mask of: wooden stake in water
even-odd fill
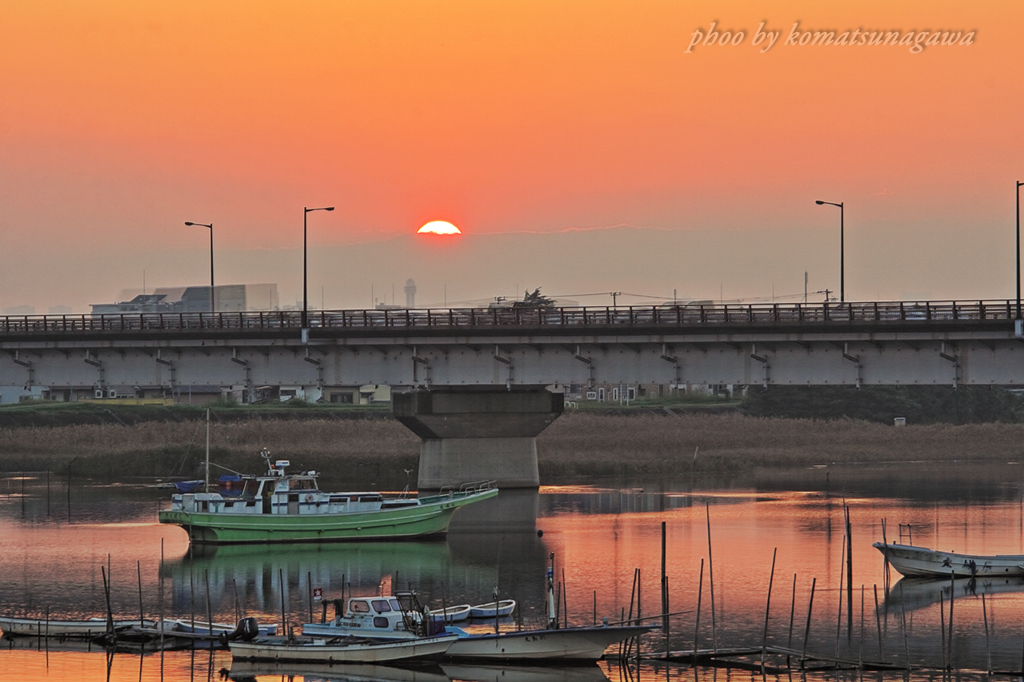
[[[666,522],[661,522],[661,590],[662,602],[661,606],[663,617],[662,628],[665,635],[665,648],[667,657],[669,650],[669,621],[668,592],[666,558]]]
[[[953,630],[955,586],[955,574],[951,572],[949,611],[949,625],[947,641],[948,655],[948,665],[952,668],[953,662]]]
[[[807,657],[806,653],[808,644],[810,630],[814,596],[816,584],[816,578],[812,579],[812,584],[810,593],[805,632],[801,657],[801,666],[802,668]]]
[[[141,561],[137,561],[138,583],[139,600],[140,616],[140,627],[144,627],[144,613],[142,593],[141,566]]]
[[[313,623],[313,590],[311,580],[311,571],[307,571],[307,587],[309,603],[309,621],[307,622]]]
[[[842,555],[840,569],[841,569],[839,583],[839,595],[837,617],[836,642],[835,651],[835,658],[839,658],[839,647],[841,630],[843,601],[842,597],[843,593],[843,581],[845,562],[845,557],[846,545],[844,536],[844,541],[842,547]]]
[[[708,536],[708,558],[709,582],[711,609],[712,631],[712,649],[717,652],[717,636],[715,606],[714,591],[713,572],[712,548],[709,503],[706,503],[707,532]]]
[[[940,588],[940,631],[941,647],[942,669],[947,671],[948,667],[947,648],[945,624],[945,602],[944,595]]]
[[[986,672],[991,675],[992,669],[992,662],[990,641],[986,601],[984,592],[982,592],[982,602],[985,633],[986,643],[987,663]]]
[[[792,644],[795,615],[795,608],[796,586],[797,576],[795,573],[793,579],[792,591],[791,610],[787,646],[788,649],[792,650]],[[790,663],[790,657],[787,653],[787,661],[786,666],[789,667]]]
[[[850,511],[848,506],[844,504],[845,523],[846,533],[846,549],[847,603],[847,625],[848,643],[852,641],[853,613],[853,576],[852,553],[852,526],[850,518]]]
[[[107,630],[106,630],[108,637],[113,638],[114,636],[114,628],[111,605],[110,594],[110,587],[105,567],[101,565],[101,572],[106,603],[107,611]]]
[[[695,619],[694,656],[693,657],[692,662],[695,668],[698,648],[699,636],[699,624],[701,608],[702,592],[704,565],[704,561],[702,557],[700,567],[698,591],[698,598]]]
[[[281,594],[282,627],[286,637],[290,638],[290,634],[288,626],[286,609],[285,608],[285,586],[283,574],[283,569],[279,569],[279,577]]]
[[[771,593],[773,584],[774,572],[777,550],[777,548],[773,548],[773,557],[771,569],[767,596],[766,601],[766,608],[764,625],[762,642],[761,661],[761,674],[765,675],[765,662],[769,621]]]
[[[206,609],[208,628],[209,628],[208,635],[212,638],[213,631],[212,630],[212,613],[208,569],[204,569],[204,575],[206,598]]]
[[[877,585],[875,583],[873,587],[875,607],[875,614],[879,648],[879,658],[884,661],[885,656],[884,655],[883,640],[879,606]]]

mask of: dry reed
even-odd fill
[[[1024,457],[1024,426],[1011,424],[930,425],[890,426],[854,420],[824,420],[757,418],[737,414],[631,415],[570,412],[561,417],[537,438],[542,477],[565,479],[595,475],[648,474],[699,472],[733,472],[763,467],[778,468],[836,463],[901,461],[1014,460]],[[112,425],[0,428],[0,471],[62,471],[73,457],[88,459],[94,475],[112,477],[189,475],[203,458],[204,434],[202,421],[145,422],[130,426]],[[213,461],[245,471],[253,471],[259,449],[268,448],[274,457],[291,459],[297,466],[329,470],[341,462],[399,470],[417,464],[419,439],[393,419],[313,419],[298,421],[259,418],[216,424],[212,428]]]

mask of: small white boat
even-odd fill
[[[331,663],[374,663],[440,656],[458,639],[454,633],[429,637],[389,641],[369,640],[354,638],[347,642],[344,637],[335,640],[311,639],[273,642],[265,640],[250,642],[233,642],[228,644],[234,659],[245,660],[285,661]]]
[[[430,617],[434,622],[443,623],[448,623],[461,622],[467,620],[470,616],[472,608],[470,604],[464,604],[447,607],[441,610],[430,612]]]
[[[0,629],[6,637],[30,636],[35,637],[52,637],[68,639],[92,639],[102,637],[108,634],[108,621],[104,618],[93,618],[82,620],[49,620],[37,618],[20,618],[0,617]],[[120,633],[141,625],[153,626],[155,621],[123,620],[114,620],[113,624],[114,634]]]
[[[516,602],[512,598],[495,602],[472,606],[471,608],[470,617],[475,619],[488,618],[505,617],[510,615],[516,607]]]
[[[901,574],[908,577],[948,578],[953,577],[1003,577],[1024,575],[1024,555],[995,555],[991,556],[960,554],[951,552],[944,552],[910,545],[876,543],[872,545],[885,556],[887,562]]]
[[[444,627],[440,620],[424,624],[423,611],[415,592],[399,591],[393,596],[361,597],[348,598],[344,612],[335,614],[335,618],[325,623],[306,623],[302,625],[302,634],[306,636],[339,637],[352,636],[385,640],[407,640],[443,632]]]
[[[659,626],[635,625],[617,626],[571,627],[567,628],[481,634],[473,634],[462,631],[458,628],[449,628],[459,636],[445,654],[445,659],[461,659],[503,661],[554,661],[577,662],[597,661],[602,657],[606,648],[612,644],[655,630]]]

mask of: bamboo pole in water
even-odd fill
[[[159,600],[160,618],[160,636],[161,664],[162,660],[164,648],[164,631],[165,627],[164,614],[164,588],[163,577],[164,555],[164,538],[161,538],[161,550],[160,567],[158,571]]]
[[[766,605],[765,618],[763,632],[761,656],[761,674],[765,675],[765,662],[769,621],[771,594],[773,585],[774,571],[777,552],[777,548],[774,548],[767,596],[766,601]]]
[[[806,659],[806,655],[810,631],[814,596],[816,584],[816,577],[812,581],[807,616],[803,646],[801,657],[801,667],[803,667]]]
[[[105,567],[101,565],[101,573],[103,581],[103,585],[107,610],[107,621],[106,630],[109,637],[113,638],[114,634],[114,630],[110,596],[110,587]]]
[[[661,587],[662,605],[661,603],[663,617],[662,628],[665,635],[665,649],[667,658],[670,649],[669,644],[669,619],[667,614],[669,613],[667,588],[666,543],[667,528],[666,522],[662,521],[661,526]]]
[[[309,604],[309,620],[308,622],[313,623],[313,591],[311,579],[311,571],[307,571],[307,588]]]

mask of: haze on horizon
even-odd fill
[[[0,85],[8,96],[0,112],[0,310],[27,303],[39,313],[60,304],[81,313],[129,288],[151,287],[209,283],[208,231],[184,221],[214,223],[217,283],[277,282],[283,304],[301,296],[302,207],[335,205],[335,212],[309,214],[310,300],[328,307],[364,307],[414,277],[423,304],[513,296],[538,286],[553,295],[623,291],[661,297],[760,299],[802,293],[805,271],[812,291],[838,288],[838,208],[814,205],[816,199],[845,202],[847,299],[1008,298],[1014,295],[1014,181],[1024,178],[1022,6],[1015,3],[755,2],[742,5],[670,1],[525,4],[511,1],[305,2],[99,2],[61,5],[18,3],[6,10],[0,43]],[[975,30],[973,46],[933,46],[916,55],[904,47],[783,46],[795,21],[802,29]],[[714,22],[720,30],[746,30],[744,44],[687,49],[693,31]],[[465,233],[450,249],[414,237],[429,220],[449,220]],[[779,43],[762,55],[749,41],[761,22],[782,33]]]

